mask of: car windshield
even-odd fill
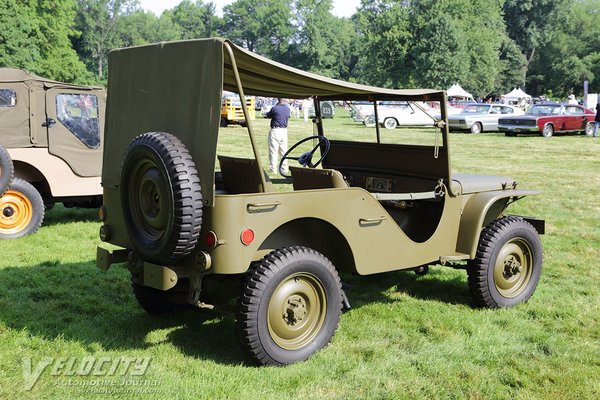
[[[559,114],[561,109],[561,105],[534,105],[528,112],[527,114],[534,115],[546,115]]]
[[[484,113],[488,113],[490,106],[491,105],[486,105],[472,104],[474,105],[469,105],[465,107],[461,113],[464,114]]]

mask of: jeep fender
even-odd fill
[[[538,191],[522,190],[505,190],[501,191],[484,192],[472,195],[466,202],[463,208],[459,228],[456,252],[460,253],[469,254],[471,259],[475,257],[480,235],[481,229],[500,216],[507,206],[510,200],[515,201],[525,196],[536,195],[540,193]]]
[[[352,250],[345,236],[333,225],[329,222],[318,218],[300,218],[288,222],[280,226],[268,236],[258,249],[274,249],[284,247],[292,243],[308,247],[319,252],[328,258],[336,267],[336,269],[347,272],[356,272],[356,266]]]

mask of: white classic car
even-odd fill
[[[394,106],[378,108],[378,122],[387,129],[394,129],[401,126],[433,126],[435,121],[439,118],[439,107],[437,103],[430,104],[426,102],[398,102]],[[371,115],[363,122],[368,126],[375,126],[375,116]]]

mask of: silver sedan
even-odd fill
[[[498,104],[471,104],[466,107],[458,114],[450,115],[448,119],[450,131],[468,131],[472,133],[478,133],[486,131],[498,131],[498,121],[499,117],[509,115],[520,115],[524,112],[519,108],[508,105]]]

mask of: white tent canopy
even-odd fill
[[[452,85],[447,91],[447,95],[448,97],[459,98],[463,98],[467,100],[473,100],[473,96],[462,88],[457,82],[456,84]]]
[[[515,88],[510,92],[502,96],[508,99],[527,99],[531,98],[531,96],[525,93],[522,89],[518,88]]]

